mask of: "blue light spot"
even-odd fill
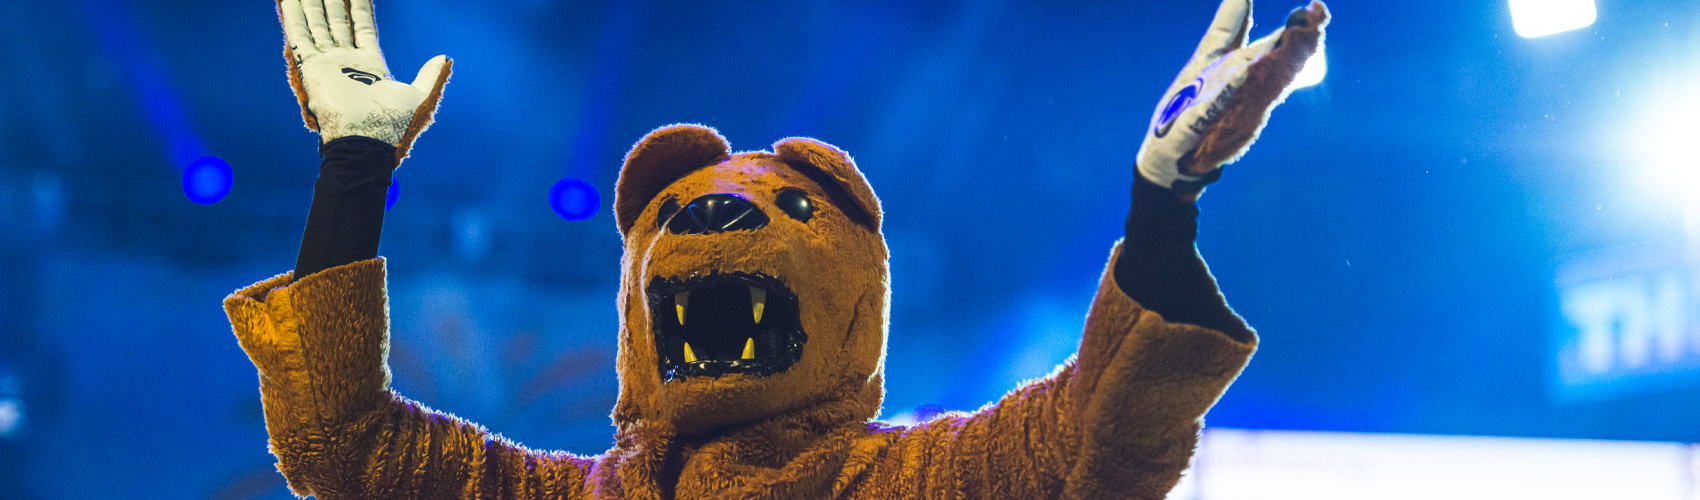
[[[587,220],[594,216],[600,204],[600,198],[596,189],[585,182],[575,178],[568,177],[560,180],[551,187],[549,194],[549,203],[553,210],[562,218],[569,221],[580,221]]]
[[[394,205],[399,195],[399,181],[392,178],[390,186],[387,189],[385,205],[385,211],[390,210]]]
[[[194,203],[206,205],[219,202],[230,193],[233,185],[233,174],[231,166],[225,161],[215,156],[205,156],[195,161],[183,171],[183,189],[186,196]]]

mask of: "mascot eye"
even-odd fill
[[[776,196],[776,205],[789,216],[802,222],[807,222],[812,216],[813,208],[812,203],[801,189],[785,189]]]
[[[663,228],[667,223],[681,208],[675,198],[669,197],[659,209],[656,219],[656,228]]]

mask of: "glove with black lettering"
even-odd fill
[[[373,138],[395,146],[397,162],[405,158],[413,142],[431,123],[451,71],[452,61],[441,54],[426,63],[411,84],[398,82],[390,74],[379,47],[371,0],[278,0],[277,6],[285,34],[289,79],[302,110],[306,126],[320,134],[321,144],[343,137],[357,136]]]
[[[1247,46],[1251,23],[1251,0],[1225,0],[1196,52],[1168,90],[1153,116],[1136,162],[1139,175],[1190,200],[1195,200],[1206,185],[1220,178],[1222,166],[1241,157],[1266,124],[1271,110],[1286,98],[1293,81],[1310,57],[1321,48],[1330,13],[1320,0],[1292,12],[1285,27]]]

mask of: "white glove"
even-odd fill
[[[452,67],[452,61],[440,54],[426,63],[411,85],[396,81],[390,74],[379,47],[371,0],[278,0],[277,6],[285,34],[290,80],[302,109],[306,126],[320,134],[322,144],[341,137],[360,136],[380,140],[397,147],[397,159],[405,158],[413,141],[431,122]]]
[[[1328,20],[1328,10],[1319,0],[1289,15],[1287,26],[1247,46],[1251,22],[1251,0],[1225,0],[1220,6],[1213,23],[1192,58],[1165,94],[1154,114],[1137,159],[1137,172],[1151,182],[1195,198],[1205,186],[1219,178],[1221,167],[1241,157],[1267,122],[1269,111],[1286,97],[1291,83],[1305,62],[1322,46],[1322,30]]]

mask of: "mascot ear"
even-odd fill
[[[713,129],[705,126],[692,124],[677,124],[656,129],[640,140],[627,155],[617,180],[614,207],[616,219],[622,236],[627,234],[650,201],[674,181],[699,168],[722,162],[730,158],[730,146],[726,139]]]
[[[880,227],[882,213],[879,202],[867,181],[847,153],[831,145],[810,138],[794,137],[781,140],[773,145],[773,150],[780,159],[815,181],[832,197],[832,202],[847,214],[851,220],[864,226],[877,233]]]

